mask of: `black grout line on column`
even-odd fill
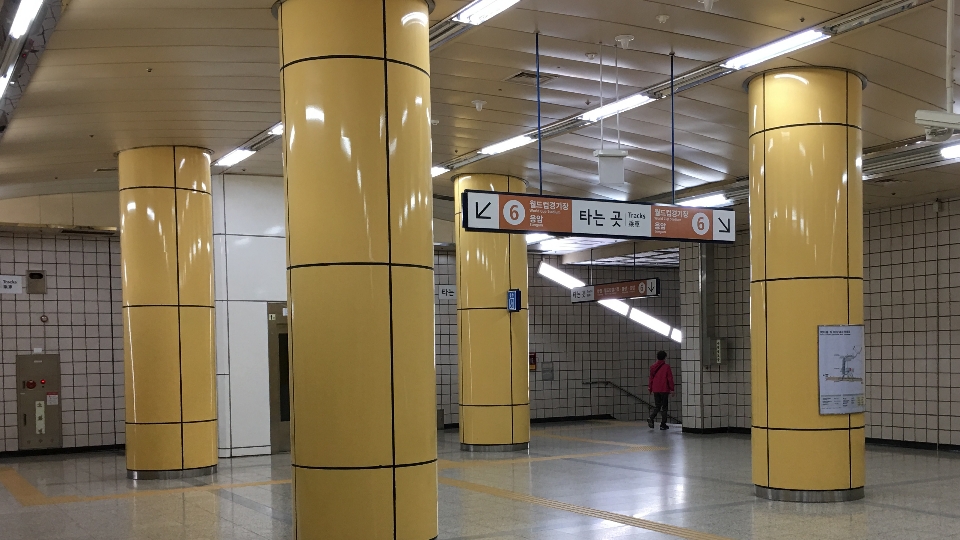
[[[390,350],[391,418],[392,473],[393,533],[394,540],[397,540],[397,480],[396,467],[397,463],[396,434],[396,402],[395,385],[395,352],[393,278],[392,211],[390,133],[389,80],[389,63],[387,59],[387,13],[386,0],[381,0],[382,12],[383,67],[384,85],[383,90],[384,104],[385,159],[387,214],[388,280],[389,310],[390,323],[389,328]]]
[[[185,470],[185,455],[183,399],[183,355],[181,305],[181,288],[180,275],[179,244],[180,240],[179,235],[179,208],[176,189],[174,191],[173,196],[175,252],[177,295],[177,322],[178,344],[178,365],[180,384],[179,407],[180,405],[180,430],[181,468]],[[176,156],[176,145],[171,148],[172,153],[173,173],[173,184],[176,188],[178,178]]]

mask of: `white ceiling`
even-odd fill
[[[220,156],[278,121],[280,105],[276,19],[270,14],[271,0],[74,0],[70,1],[0,144],[0,187],[24,183],[86,181],[115,177],[116,172],[94,173],[94,169],[116,167],[115,152],[126,148],[164,143],[208,147]],[[605,98],[614,97],[613,38],[620,33],[637,36],[629,51],[620,51],[621,96],[669,79],[669,51],[675,50],[677,74],[719,60],[872,3],[865,0],[719,0],[711,14],[696,0],[523,0],[516,6],[432,53],[435,164],[536,127],[536,91],[532,86],[502,81],[520,71],[535,69],[534,32],[541,32],[542,71],[559,77],[543,88],[543,118],[547,123],[599,105],[599,61],[586,58],[605,42]],[[912,118],[917,109],[938,109],[943,103],[945,0],[939,0],[905,14],[765,64],[756,69],[799,64],[839,66],[859,70],[871,80],[864,94],[866,147],[923,134]],[[628,151],[628,184],[621,189],[598,186],[593,151],[601,145],[598,125],[544,142],[544,190],[565,195],[642,199],[670,190],[670,120],[668,99],[628,112],[621,117],[622,141]],[[677,170],[681,188],[746,176],[746,95],[740,86],[751,73],[744,70],[677,96]],[[900,183],[867,188],[868,205],[902,204],[905,196],[920,200],[960,194],[953,186],[958,167],[950,166],[903,175]],[[534,145],[468,166],[463,171],[503,172],[537,181],[537,151]],[[279,144],[230,170],[255,174],[281,174]],[[467,0],[437,0],[434,23],[467,4]],[[448,175],[434,180],[437,194],[453,195]],[[616,131],[607,123],[606,139],[616,144]],[[477,98],[488,102],[481,113],[470,103]],[[656,15],[670,15],[662,25]]]

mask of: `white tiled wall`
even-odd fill
[[[602,385],[584,385],[589,381],[611,381],[649,402],[650,398],[646,388],[648,370],[658,350],[667,350],[676,377],[677,394],[672,403],[671,414],[680,417],[681,379],[678,344],[648,330],[596,304],[572,305],[568,290],[540,277],[536,271],[541,259],[559,268],[559,258],[530,255],[529,260],[530,351],[538,354],[538,371],[531,373],[531,418],[538,419],[611,415],[621,419],[635,419],[649,414],[649,409],[617,389]],[[661,298],[632,301],[636,306],[674,326],[679,326],[679,283],[676,270],[651,269],[641,268],[564,266],[563,270],[587,282],[605,283],[641,278],[660,277],[664,293]],[[456,303],[436,300],[436,346],[438,407],[444,408],[446,424],[458,423],[458,393]],[[439,251],[435,257],[436,284],[455,284],[455,253]],[[545,368],[552,368],[553,380],[544,380]]]
[[[25,275],[29,269],[46,271],[48,291],[45,295],[0,295],[0,364],[3,382],[0,406],[4,429],[0,433],[0,451],[18,451],[16,373],[17,354],[30,354],[38,347],[46,353],[58,353],[61,358],[63,439],[64,447],[107,446],[124,443],[124,399],[122,323],[120,316],[121,289],[119,275],[119,239],[114,237],[94,237],[28,233],[0,233],[0,275]],[[42,315],[49,317],[46,324],[39,319]]]
[[[701,343],[699,282],[701,245],[684,243],[681,248],[680,284],[682,303],[681,310],[685,336],[682,352],[687,391],[684,395],[684,427],[696,430],[722,430],[728,428],[748,429],[751,425],[750,396],[749,269],[749,236],[747,232],[738,233],[735,245],[716,245],[714,263],[716,320],[713,338],[722,340],[724,357],[721,366],[701,362]]]
[[[864,235],[867,413],[867,438],[910,443],[960,445],[960,198],[942,202],[939,212],[935,203],[916,204],[867,212]],[[718,331],[726,340],[731,363],[720,371],[719,385],[695,387],[689,384],[690,374],[685,372],[689,401],[702,399],[726,405],[706,423],[718,427],[750,427],[749,277],[749,237],[738,234],[736,246],[719,247],[716,262],[718,289]],[[695,247],[681,249],[683,288],[692,287],[693,274],[684,269],[690,266]],[[684,304],[685,326],[687,310]]]
[[[865,306],[867,353],[867,437],[908,442],[960,445],[960,199],[945,202],[939,213],[933,203],[906,206],[871,212],[865,216]]]
[[[286,302],[286,256],[283,178],[234,175],[223,175],[214,178],[214,222],[217,329],[217,373],[219,408],[219,444],[221,457],[269,454],[271,450],[270,421],[267,302]]]

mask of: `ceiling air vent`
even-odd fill
[[[534,86],[537,84],[537,76],[536,72],[526,71],[522,71],[504,80],[506,82],[510,82]],[[540,84],[542,86],[558,78],[558,76],[546,74],[541,72],[540,77]]]

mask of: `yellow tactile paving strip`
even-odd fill
[[[440,483],[446,485],[484,494],[582,515],[676,537],[693,540],[730,540],[725,537],[624,515],[518,493],[474,483],[443,477],[439,477]]]
[[[179,488],[134,491],[123,493],[89,496],[64,496],[48,497],[13,469],[0,467],[0,483],[20,505],[26,507],[127,499],[149,496],[172,495],[263,486],[289,484],[292,480],[278,480],[229,484],[217,484]],[[577,514],[686,539],[697,540],[724,540],[724,537],[596,509],[528,495],[447,477],[440,477],[438,482],[452,487]],[[541,433],[534,436],[625,447],[618,450],[554,456],[527,456],[513,459],[460,461],[440,460],[438,464],[440,470],[447,470],[554,461],[667,450],[661,447]]]
[[[479,460],[461,461],[439,460],[438,464],[439,470],[467,468],[485,466],[507,465],[542,462],[571,459],[576,459],[643,452],[667,450],[663,447],[633,445],[631,448],[622,450],[553,456],[531,457],[526,457],[513,459],[495,460]]]
[[[569,441],[590,443],[595,444],[619,446],[631,448],[647,448],[659,450],[665,450],[665,448],[642,445],[613,441],[591,439],[569,436],[560,435],[545,433],[535,433],[532,437],[539,437],[563,440]]]
[[[0,468],[0,483],[15,499],[23,507],[66,503],[69,502],[77,502],[77,497],[48,497],[41,492],[13,469],[5,468]]]
[[[278,480],[230,484],[216,484],[201,486],[152,490],[141,490],[122,493],[91,496],[67,496],[47,497],[12,468],[0,468],[0,483],[14,498],[23,507],[114,500],[150,496],[180,494],[259,486],[289,484],[291,480]]]

